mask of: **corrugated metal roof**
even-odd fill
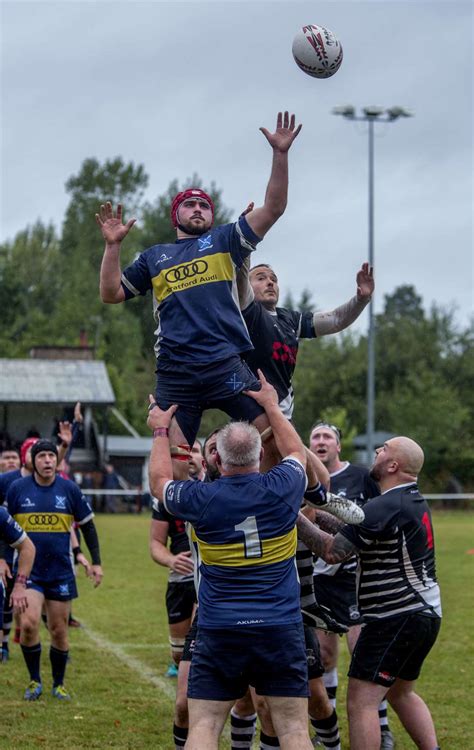
[[[115,403],[115,398],[105,365],[102,361],[29,359],[0,359],[0,403],[40,403],[71,404],[80,401],[86,404],[96,404],[105,405]]]

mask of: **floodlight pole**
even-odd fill
[[[333,108],[333,114],[341,115],[349,120],[367,122],[368,126],[368,259],[370,266],[374,267],[374,122],[381,122],[388,123],[393,122],[400,117],[409,117],[413,115],[400,107],[393,107],[387,110],[377,107],[363,107],[361,115],[356,115],[356,109],[351,105]],[[366,452],[366,463],[371,463],[375,447],[374,441],[375,423],[375,339],[374,296],[373,294],[369,304],[367,371],[366,393],[367,399]]]

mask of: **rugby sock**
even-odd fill
[[[328,697],[329,701],[334,708],[336,708],[336,696],[338,684],[338,678],[337,667],[324,673],[323,677],[323,681]]]
[[[53,683],[53,688],[63,684],[69,652],[68,650],[64,651],[51,646],[50,649],[50,660],[52,669]]]
[[[175,750],[181,750],[184,748],[188,735],[188,728],[178,727],[174,722],[173,727],[173,735],[175,747]]]
[[[41,683],[40,671],[41,649],[41,642],[33,646],[25,646],[21,644],[21,647],[27,668],[30,675],[30,679]]]
[[[3,614],[3,632],[2,649],[8,651],[8,647],[9,639],[13,618],[13,610],[5,600],[5,604]]]
[[[250,750],[255,733],[257,715],[239,716],[232,707],[230,715],[231,735],[231,750]]]
[[[336,711],[333,711],[332,715],[324,719],[314,719],[310,717],[311,724],[317,732],[317,736],[327,750],[341,750],[338,722]]]
[[[278,737],[274,737],[267,735],[261,730],[260,733],[260,750],[275,750],[275,748],[280,748]]]
[[[385,731],[389,731],[389,727],[387,711],[388,711],[387,705],[387,701],[383,700],[379,705],[378,711],[380,728],[382,732]]]
[[[304,609],[313,604],[317,604],[314,590],[313,571],[313,554],[305,544],[298,540],[296,554],[296,561],[300,583],[300,608]]]

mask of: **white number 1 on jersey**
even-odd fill
[[[235,531],[242,531],[244,535],[245,558],[258,558],[262,557],[262,545],[258,534],[258,530],[255,516],[249,516],[241,523],[234,526]]]

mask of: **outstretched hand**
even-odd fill
[[[302,128],[301,123],[295,130],[295,116],[293,113],[290,118],[288,111],[283,112],[278,112],[276,130],[272,135],[266,128],[261,127],[260,129],[273,149],[282,153],[286,153],[289,149]]]
[[[373,275],[373,267],[368,264],[370,263],[363,263],[361,268],[358,272],[356,277],[357,291],[357,298],[361,300],[368,299],[372,296],[375,286]]]
[[[136,222],[135,218],[130,219],[126,224],[122,223],[122,204],[117,204],[117,211],[115,217],[111,202],[107,202],[100,206],[100,212],[95,215],[96,221],[100,228],[106,243],[111,245],[121,243],[132,227]]]

